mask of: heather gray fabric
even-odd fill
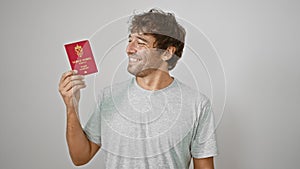
[[[135,169],[147,168],[152,169],[188,169],[192,157],[197,158],[203,158],[217,155],[217,149],[214,131],[214,125],[213,116],[209,99],[204,95],[192,89],[176,79],[167,87],[163,89],[154,91],[145,90],[139,86],[134,78],[124,82],[105,88],[99,96],[99,100],[91,117],[87,123],[84,130],[88,138],[93,142],[101,146],[101,150],[105,153],[106,162],[105,167],[110,169],[114,168]]]

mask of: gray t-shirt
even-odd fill
[[[105,152],[105,167],[109,169],[117,168],[118,169],[139,169],[143,168],[152,169],[188,169],[190,164],[191,158],[203,158],[217,155],[217,148],[214,130],[214,121],[210,101],[206,96],[182,83],[176,79],[167,87],[163,89],[152,91],[143,89],[139,86],[134,77],[130,80],[104,88],[99,97],[95,110],[85,126],[84,130],[89,140],[101,146],[101,150]]]

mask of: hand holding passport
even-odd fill
[[[71,67],[72,70],[77,70],[79,75],[86,75],[98,72],[98,71],[94,58],[89,41],[88,40],[84,40],[82,41],[76,42],[64,45],[66,50]]]

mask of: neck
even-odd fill
[[[164,88],[170,85],[173,81],[174,80],[170,75],[168,71],[165,71],[159,70],[158,69],[153,71],[149,74],[146,75],[148,76],[136,76],[136,80],[138,84],[138,85],[147,90],[159,90]]]

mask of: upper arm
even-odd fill
[[[193,158],[194,168],[195,169],[214,169],[214,162],[213,157],[209,157],[207,158]]]

